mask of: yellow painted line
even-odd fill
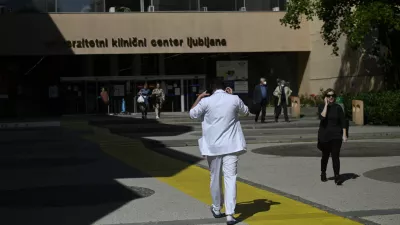
[[[190,196],[208,205],[211,205],[211,197],[209,191],[209,172],[204,169],[167,156],[162,155],[148,149],[140,141],[111,134],[105,129],[92,127],[94,134],[86,135],[85,138],[99,144],[104,152],[131,166],[144,172]],[[311,206],[265,190],[260,189],[238,181],[237,186],[238,193],[237,198],[237,217],[244,218],[244,222],[250,225],[262,225],[269,224],[276,225],[280,224],[285,225],[342,225],[362,224],[324,211]]]

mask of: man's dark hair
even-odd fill
[[[214,78],[211,82],[211,89],[215,90],[220,89],[224,90],[225,89],[225,85],[223,81],[217,78]]]

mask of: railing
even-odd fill
[[[7,8],[7,12],[24,13],[40,12],[45,13],[95,13],[118,12],[122,13],[137,12],[165,12],[208,11],[217,12],[246,11],[286,11],[286,0],[21,0],[17,1],[9,1],[3,6]]]

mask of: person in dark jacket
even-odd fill
[[[258,120],[260,112],[261,112],[261,122],[263,123],[265,122],[266,112],[266,108],[268,101],[268,88],[267,83],[265,78],[261,78],[260,80],[260,84],[256,85],[254,89],[253,96],[253,102],[254,106],[256,106],[255,118],[255,122],[258,122]]]
[[[318,148],[322,151],[321,168],[321,182],[327,182],[326,170],[330,155],[332,158],[332,162],[333,166],[335,183],[339,186],[342,182],[340,179],[340,161],[339,157],[342,143],[347,141],[346,126],[345,116],[343,110],[341,106],[335,103],[336,96],[333,89],[328,89],[325,93],[324,104],[320,105],[318,109],[318,113],[320,120],[320,124],[318,134]]]

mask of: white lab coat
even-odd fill
[[[190,110],[190,117],[193,119],[201,119],[202,123],[202,138],[199,139],[199,147],[202,155],[209,156],[217,156],[229,154],[246,150],[246,143],[239,119],[239,113],[242,114],[248,115],[249,109],[238,96],[229,94],[222,90],[217,90],[209,97],[203,98],[194,108]]]

